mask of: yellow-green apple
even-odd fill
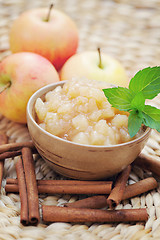
[[[0,64],[0,111],[4,116],[13,121],[22,123],[26,123],[26,109],[27,103],[32,94],[37,90],[42,87],[46,85],[60,80],[57,72],[52,64],[45,58],[37,54],[33,53],[22,52],[20,53],[16,53],[11,55],[4,58]]]
[[[125,70],[119,61],[118,61],[112,57],[102,53],[101,54],[95,51],[86,51],[84,52],[78,53],[69,58],[63,66],[60,72],[60,80],[66,80],[70,79],[74,77],[84,77],[88,79],[92,79],[100,81],[105,81],[113,84],[119,86],[127,87],[128,85],[128,78],[126,74]]]
[[[68,58],[75,54],[78,46],[78,33],[77,28],[73,20],[68,16],[59,10],[53,9],[48,16],[48,8],[40,8],[36,9],[32,9],[27,11],[23,13],[14,21],[10,31],[10,48],[12,53],[21,52],[34,52],[41,55],[51,61],[55,68],[59,70]]]

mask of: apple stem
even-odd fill
[[[8,88],[10,87],[11,83],[12,82],[8,82],[2,87],[0,87],[0,94]]]
[[[103,69],[102,61],[101,56],[101,50],[98,46],[98,50],[97,48],[99,56],[99,62],[98,67],[102,69]]]
[[[50,14],[52,9],[54,6],[54,4],[50,4],[49,10],[46,18],[45,21],[48,22],[50,18]]]

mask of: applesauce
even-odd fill
[[[132,140],[128,132],[128,113],[120,111],[117,109],[112,107],[103,93],[102,89],[110,87],[107,83],[98,81],[83,79],[73,79],[66,82],[63,86],[59,86],[45,95],[44,101],[40,98],[37,99],[35,105],[35,109],[37,116],[37,123],[44,129],[50,133],[66,140],[81,144],[92,145],[113,145],[123,143]],[[136,135],[139,136],[140,132]]]

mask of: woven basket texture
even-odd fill
[[[154,66],[159,65],[160,59],[160,0],[114,0],[54,0],[55,7],[67,13],[76,23],[78,27],[80,39],[78,51],[93,50],[100,46],[103,52],[112,56],[119,60],[124,65],[130,79],[138,70],[148,66]],[[19,239],[28,240],[32,239],[39,240],[83,240],[116,240],[125,239],[140,240],[160,239],[160,186],[155,190],[149,192],[125,201],[118,205],[117,209],[126,209],[147,207],[149,214],[149,218],[146,223],[110,224],[94,224],[86,223],[82,224],[62,223],[53,223],[47,226],[42,222],[36,227],[23,227],[20,223],[20,200],[19,195],[13,194],[6,195],[4,188],[6,177],[12,177],[16,178],[14,163],[13,159],[6,159],[4,177],[0,199],[0,240],[7,240]],[[19,14],[28,9],[40,7],[47,7],[51,2],[48,0],[0,0],[0,59],[10,54],[8,36],[10,27],[13,21],[17,18]],[[19,142],[31,140],[26,126],[12,122],[0,115],[0,131],[5,131],[9,138],[9,142]],[[35,166],[37,179],[61,179],[64,178],[53,171],[49,167],[39,155],[35,155]],[[152,130],[151,136],[142,153],[147,157],[151,156],[160,162],[160,134]],[[47,196],[43,195],[39,199],[40,204],[55,205],[62,205],[63,203],[76,201],[81,196],[71,195],[61,195]],[[134,183],[153,174],[135,166],[133,168],[129,178],[128,184]],[[153,104],[160,108],[160,100],[157,96]]]

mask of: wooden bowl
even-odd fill
[[[42,158],[47,161],[54,170],[59,173],[65,176],[72,178],[86,180],[93,180],[105,178],[109,177],[119,172],[124,169],[127,165],[131,164],[139,154],[143,148],[150,134],[150,128],[146,128],[141,136],[129,142],[124,143],[111,146],[98,146],[78,144],[73,142],[68,141],[53,135],[43,129],[36,123],[35,118],[35,112],[34,108],[36,99],[39,97],[43,98],[46,93],[52,90],[59,85],[61,86],[65,83],[63,82],[54,83],[46,86],[40,89],[33,94],[28,102],[27,109],[27,122],[29,131],[34,144]]]

